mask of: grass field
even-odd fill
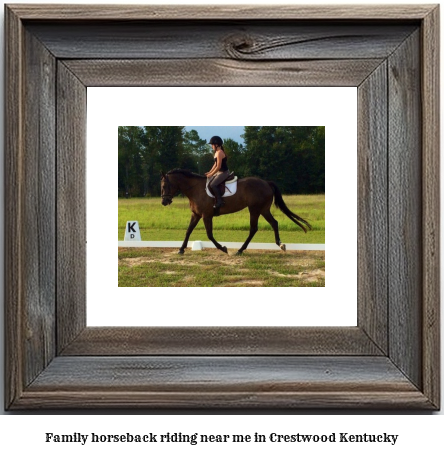
[[[175,197],[172,205],[165,207],[161,206],[161,198],[143,198],[119,199],[118,222],[118,239],[123,241],[126,221],[139,221],[142,240],[153,241],[169,240],[182,241],[189,223],[191,213],[189,207],[188,199],[183,197]],[[284,195],[284,201],[291,210],[308,221],[314,229],[306,234],[279,210],[272,206],[272,213],[278,222],[281,240],[285,243],[325,243],[325,195]],[[213,232],[216,239],[220,242],[243,242],[247,238],[249,230],[249,217],[248,208],[237,213],[225,215],[213,219]],[[259,222],[259,230],[251,242],[274,242],[274,234],[272,228],[261,216]],[[208,240],[202,221],[200,221],[189,240],[198,240],[204,241]]]
[[[118,254],[119,262],[119,272],[118,287],[321,287],[325,286],[325,253],[321,251],[272,251],[268,252],[253,250],[248,250],[241,256],[234,256],[231,251],[228,255],[214,249],[188,252],[184,255],[177,255],[177,249],[167,249],[157,248],[153,249],[119,248]]]

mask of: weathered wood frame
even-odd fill
[[[439,374],[439,10],[437,5],[316,7],[222,7],[6,5],[6,409],[73,407],[215,407],[406,408],[439,409]],[[103,328],[85,327],[85,183],[86,87],[118,85],[294,85],[348,85],[358,87],[358,326],[347,328]]]

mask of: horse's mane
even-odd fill
[[[181,174],[187,177],[195,177],[199,178],[206,179],[206,177],[186,169],[182,169],[176,168],[167,172],[167,175],[172,174]]]

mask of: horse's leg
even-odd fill
[[[189,239],[190,236],[192,232],[202,217],[199,215],[193,212],[191,216],[189,227],[188,227],[184,241],[178,252],[178,254],[184,254],[184,252],[187,246]]]
[[[269,222],[273,229],[275,234],[275,241],[278,246],[285,252],[286,248],[285,244],[281,243],[279,233],[278,227],[278,223],[274,218],[271,213],[269,209],[268,209],[262,213],[262,216]]]
[[[251,240],[254,236],[258,230],[258,224],[259,214],[257,211],[253,210],[250,209],[250,232],[248,237],[245,242],[235,255],[242,255],[243,252],[247,247]]]
[[[208,237],[210,241],[214,242],[213,243],[217,248],[225,253],[229,253],[226,247],[218,243],[215,239],[213,235],[213,217],[211,216],[204,216],[203,219]]]

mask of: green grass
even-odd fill
[[[137,220],[141,230],[142,240],[166,240],[182,241],[189,223],[191,214],[188,199],[183,197],[175,197],[171,206],[162,207],[160,197],[156,198],[143,198],[119,199],[118,230],[118,239],[123,241],[126,221]],[[291,210],[308,221],[314,229],[306,234],[279,210],[272,206],[272,213],[278,222],[281,240],[285,243],[325,243],[325,195],[284,195],[284,201]],[[248,208],[233,214],[224,215],[213,219],[213,232],[216,239],[222,242],[243,242],[247,238],[249,230],[249,217]],[[259,230],[251,242],[274,242],[274,234],[272,228],[261,216],[259,222]],[[208,239],[202,221],[200,221],[189,240],[198,240],[206,241]]]
[[[267,252],[248,250],[240,257],[233,255],[234,251],[227,255],[214,249],[201,251],[187,252],[183,256],[177,254],[177,249],[119,249],[118,255],[119,261],[119,287],[301,287],[325,287],[325,252],[315,251],[282,252],[278,251]]]

